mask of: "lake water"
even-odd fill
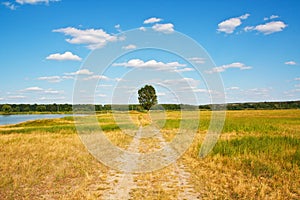
[[[71,114],[28,114],[24,115],[0,115],[0,125],[15,124],[31,120],[44,119],[60,118],[68,116],[74,116]]]

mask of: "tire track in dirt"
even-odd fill
[[[177,164],[177,162],[175,162],[170,170],[173,168],[173,177],[174,175],[176,176],[172,179],[170,179],[171,182],[179,188],[176,189],[180,192],[179,193],[177,197],[178,200],[188,200],[201,199],[199,194],[194,190],[193,186],[189,183],[190,174],[187,170],[186,172],[186,166],[183,164]],[[156,137],[160,142],[160,146],[161,148],[167,145],[167,144],[162,135],[159,131],[156,136]],[[165,191],[166,190],[170,189],[168,187],[164,187]],[[174,150],[170,148],[169,151],[173,151]],[[166,183],[165,186],[167,185]]]
[[[130,173],[121,172],[110,168],[105,182],[102,186],[103,190],[101,195],[102,199],[108,200],[115,199],[125,200],[134,199],[133,193],[137,191],[141,192],[151,188],[151,185],[148,181],[150,180],[144,180],[142,174]],[[158,183],[163,191],[174,194],[174,196],[168,199],[188,200],[201,199],[199,194],[194,190],[193,185],[189,183],[190,173],[186,171],[186,166],[183,164],[174,163],[167,167],[167,174],[164,175],[160,183]],[[129,171],[134,170],[137,166],[139,158],[138,156],[129,156],[125,155],[120,157],[120,161],[126,165],[122,167],[125,167]],[[139,152],[139,146],[144,146],[141,141],[142,127],[140,127],[126,151],[135,152]],[[158,131],[154,138],[159,141],[158,148],[166,147],[167,143],[164,139],[161,133]],[[154,174],[151,181],[158,181],[157,177]],[[171,152],[175,150],[170,148],[167,150]]]
[[[132,189],[137,188],[137,185],[135,181],[134,183],[134,178],[138,175],[136,175],[132,173],[121,172],[113,169],[111,169],[107,177],[106,181],[108,185],[109,190],[105,190],[102,197],[104,199],[122,199],[126,200],[131,198],[131,197],[130,193]],[[133,170],[137,167],[138,156],[129,156],[125,155],[121,157],[120,156],[120,161],[125,164],[125,168],[129,171]],[[126,151],[137,152],[140,141],[140,136],[142,129],[141,127],[140,127]]]

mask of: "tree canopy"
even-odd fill
[[[140,104],[145,110],[149,111],[152,106],[156,104],[157,104],[157,97],[156,92],[153,86],[149,85],[145,85],[145,86],[139,89],[138,92],[138,99]]]
[[[13,112],[12,111],[12,107],[10,105],[6,104],[2,106],[2,112],[7,113]]]

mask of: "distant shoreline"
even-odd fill
[[[94,104],[78,104],[74,105],[70,104],[57,104],[0,104],[0,115],[35,114],[66,114],[91,112],[109,112],[113,110],[116,111],[126,111],[130,110],[135,111],[143,111],[143,108],[138,104],[126,104],[114,105],[108,104],[104,105],[100,104],[92,105]],[[300,109],[300,100],[295,101],[284,101],[262,102],[252,102],[238,103],[216,104],[197,105],[179,104],[159,104],[152,107],[152,110],[216,110],[271,110],[294,109]]]

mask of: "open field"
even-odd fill
[[[200,111],[200,121],[193,117],[194,112],[189,119],[185,119],[187,124],[194,127],[200,124],[192,145],[178,161],[160,170],[144,174],[123,174],[103,165],[94,158],[87,150],[76,133],[76,129],[72,116],[61,119],[41,120],[32,121],[14,125],[0,126],[0,199],[108,199],[112,197],[130,199],[261,199],[300,199],[300,110],[274,110],[246,111],[228,111],[223,131],[218,142],[210,154],[204,158],[198,158],[198,152],[208,127],[211,115],[211,111]],[[151,118],[144,113],[135,112],[129,113],[133,121],[130,125],[125,120],[119,129],[111,113],[97,115],[99,123],[110,141],[115,145],[130,151],[146,153],[157,150],[173,139],[180,125],[180,112],[166,112],[167,119],[163,120],[159,114],[153,113]],[[135,132],[141,126],[145,128],[153,122],[161,129],[158,137],[137,140],[134,136],[123,134],[124,130]],[[90,117],[85,117],[85,126],[89,125]],[[188,126],[182,128],[188,133]],[[125,114],[119,113],[121,117]]]

